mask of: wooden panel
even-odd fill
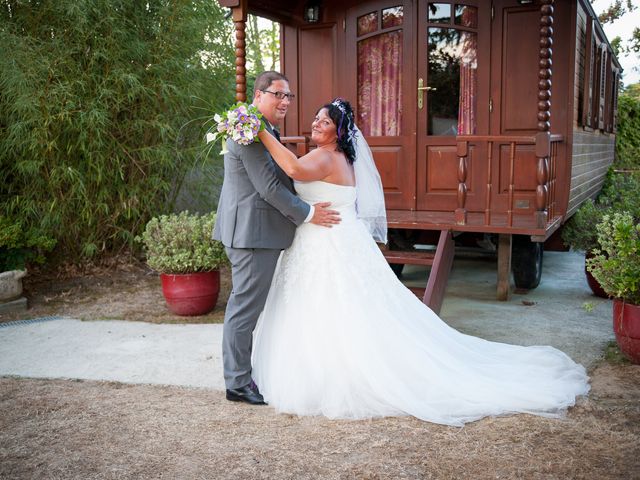
[[[535,208],[535,190],[537,186],[536,170],[537,162],[534,145],[517,145],[515,150],[514,169],[514,186],[513,205],[509,206],[510,170],[510,151],[511,147],[508,143],[495,146],[494,162],[495,166],[492,180],[495,187],[492,196],[492,212],[505,212],[511,208],[514,213],[532,215]]]
[[[433,193],[439,192],[444,193],[453,193],[457,191],[458,185],[457,171],[458,167],[458,158],[456,154],[456,146],[444,146],[430,145],[427,149],[426,193]]]
[[[560,225],[562,220],[561,216],[555,216],[546,227],[538,227],[535,216],[530,214],[513,214],[513,226],[508,226],[506,213],[495,213],[491,218],[491,224],[486,226],[484,213],[472,212],[468,213],[466,225],[461,225],[456,223],[454,211],[421,211],[387,210],[387,217],[389,228],[431,230],[450,230],[470,232],[507,233],[527,235],[534,235],[540,237],[549,237]]]
[[[537,59],[539,48],[539,9],[529,10],[505,10],[503,32],[502,108],[502,129],[504,133],[515,133],[523,131],[535,131],[537,127],[537,99],[538,89],[537,82],[538,64]]]
[[[400,164],[402,160],[401,152],[402,148],[398,146],[382,147],[377,147],[373,146],[371,150],[384,187],[385,193],[396,192],[401,192],[402,186],[398,173],[400,170]]]
[[[599,192],[606,177],[606,173],[614,158],[615,136],[594,131],[590,132],[579,129],[573,132],[571,175],[567,213],[571,215],[581,204],[589,198],[594,198]]]
[[[335,25],[303,28],[299,30],[299,76],[300,80],[298,94],[300,96],[299,131],[303,134],[309,135],[311,130],[311,124],[318,108],[335,98],[332,86],[335,44]]]
[[[536,170],[537,162],[534,145],[518,145],[515,152],[514,169],[514,183],[516,191],[528,191],[535,192],[537,185]],[[499,179],[499,193],[508,193],[509,187],[510,163],[510,145],[500,145],[499,156],[500,160],[499,165],[500,174]]]

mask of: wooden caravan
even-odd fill
[[[244,23],[248,11],[281,23],[281,65],[296,96],[286,119],[284,134],[304,147],[317,108],[338,95],[350,100],[356,112],[357,122],[371,146],[385,189],[391,241],[387,256],[390,262],[428,264],[435,260],[425,299],[436,311],[439,307],[453,256],[452,232],[472,232],[497,235],[499,247],[498,297],[507,298],[512,252],[516,285],[527,289],[537,286],[541,273],[542,245],[585,200],[598,194],[614,154],[617,91],[621,70],[593,10],[586,0],[512,0],[408,1],[394,0],[354,1],[348,0],[296,1],[220,0],[221,4],[232,8],[237,34],[237,97],[245,100]],[[411,246],[431,231],[440,240],[436,255],[398,249],[404,241]]]

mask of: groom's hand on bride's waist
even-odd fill
[[[321,202],[314,204],[315,211],[313,216],[310,221],[310,223],[330,228],[333,225],[341,223],[339,212],[332,210],[328,208],[331,204],[330,202]]]

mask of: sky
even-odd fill
[[[625,44],[625,41],[631,37],[634,27],[640,27],[640,0],[633,0],[633,4],[639,8],[627,14],[613,23],[603,25],[605,33],[610,41],[616,36],[620,36]],[[627,85],[640,82],[640,55],[632,53],[627,55],[620,55],[618,59],[623,69],[623,83]],[[613,0],[596,0],[591,2],[593,6],[595,13],[599,14],[606,9],[613,3]]]

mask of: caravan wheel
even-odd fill
[[[531,241],[530,236],[526,235],[513,235],[512,244],[512,269],[516,287],[520,289],[532,289],[537,287],[540,282],[542,271],[543,249],[543,244]]]

